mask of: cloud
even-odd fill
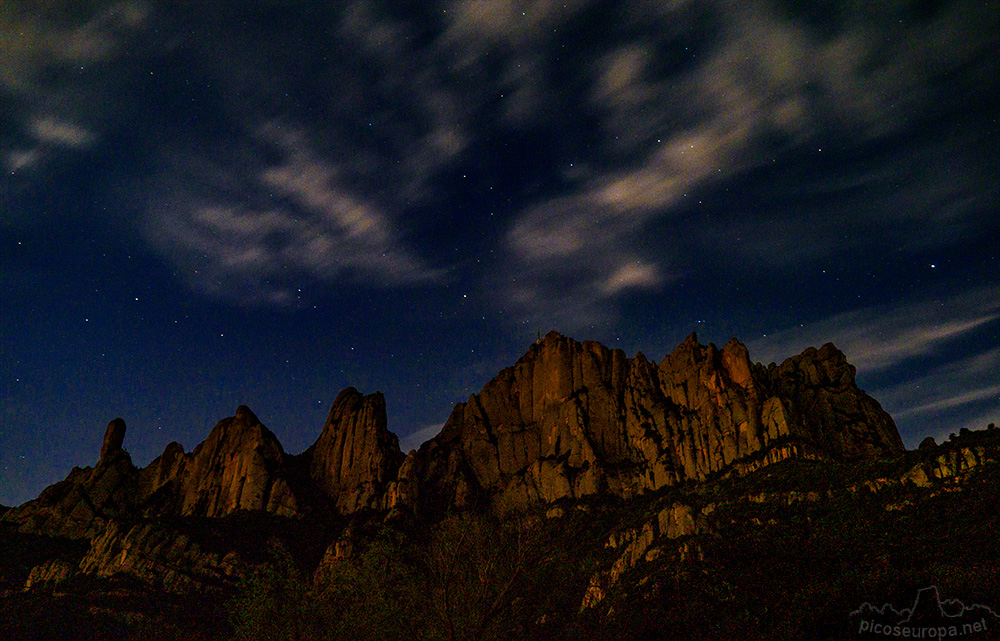
[[[0,137],[0,156],[9,172],[34,175],[55,152],[94,146],[109,135],[116,94],[145,97],[125,63],[191,62],[190,78],[199,81],[198,107],[176,121],[154,113],[133,130],[142,153],[176,155],[175,137],[189,140],[178,176],[156,193],[150,206],[164,222],[145,225],[146,237],[204,291],[259,291],[262,300],[299,293],[288,284],[297,278],[407,284],[440,277],[402,238],[429,237],[427,220],[452,203],[460,162],[483,175],[505,175],[496,158],[521,154],[521,140],[542,141],[522,154],[538,163],[498,187],[516,204],[501,234],[482,236],[502,258],[501,275],[487,284],[503,307],[514,306],[522,317],[555,319],[570,310],[579,323],[613,317],[624,294],[657,289],[710,254],[725,260],[788,264],[846,248],[823,241],[841,237],[842,210],[860,211],[876,233],[904,220],[914,245],[930,241],[927,220],[949,224],[948,239],[960,236],[970,215],[997,200],[996,184],[969,134],[947,133],[947,143],[916,145],[901,152],[888,171],[878,162],[843,175],[798,175],[778,183],[808,185],[798,202],[767,205],[770,194],[757,192],[760,209],[726,212],[696,224],[698,234],[653,234],[663,222],[687,224],[689,197],[739,179],[830,136],[851,150],[873,146],[948,111],[952,78],[997,82],[982,70],[997,36],[970,37],[988,10],[953,3],[928,20],[913,20],[893,4],[869,13],[851,10],[827,32],[773,5],[724,2],[603,3],[460,0],[442,3],[434,16],[373,2],[352,2],[334,11],[310,4],[310,14],[329,28],[297,32],[228,24],[212,13],[212,39],[174,23],[173,12],[143,2],[120,2],[50,20],[44,12],[24,11],[8,26],[10,64],[0,65],[0,87],[18,100],[17,133]],[[246,158],[220,159],[191,141],[198,129],[251,138],[208,143],[245,148]],[[298,143],[260,132],[259,122],[299,122]],[[259,148],[278,152],[277,163],[253,158]],[[237,230],[256,224],[267,241]],[[313,38],[308,47],[288,47],[296,38]],[[155,26],[164,37],[140,39]],[[728,246],[733,236],[749,240]]]
[[[334,134],[329,143],[338,147],[337,135],[342,133],[354,143],[341,149],[343,154],[356,156],[351,168],[371,189],[382,189],[393,198],[413,203],[433,200],[433,180],[457,163],[475,140],[476,130],[470,121],[481,100],[473,83],[464,84],[448,74],[449,62],[456,54],[439,41],[427,43],[423,25],[405,16],[395,16],[380,3],[354,2],[337,20],[337,43],[350,52],[329,72],[335,93],[330,99],[338,105],[337,121],[328,125]],[[352,120],[368,123],[368,129],[360,136],[350,130]]]
[[[986,287],[956,294],[949,297],[853,310],[798,327],[781,330],[747,344],[756,359],[775,360],[825,342],[834,342],[860,372],[873,373],[891,369],[910,359],[933,355],[948,343],[1000,319],[1000,287]]]
[[[1000,385],[992,385],[961,393],[931,401],[905,410],[896,414],[896,419],[918,415],[940,413],[941,411],[955,408],[982,401],[991,400],[995,402],[1000,402]]]
[[[896,420],[908,446],[913,448],[927,435],[942,439],[962,428],[981,429],[991,422],[1000,422],[1000,385],[996,374],[1000,371],[1000,347],[946,363],[930,371],[926,376],[881,388],[872,392]]]
[[[323,30],[324,47],[290,51],[273,31],[214,22],[215,38],[201,38],[195,28],[174,23],[175,14],[140,2],[123,2],[88,8],[66,7],[64,11],[19,11],[2,31],[12,33],[0,71],[0,90],[17,100],[18,110],[4,115],[18,126],[0,133],[0,159],[9,176],[20,178],[24,190],[35,188],[42,169],[62,151],[97,146],[112,124],[116,139],[130,138],[124,149],[142,154],[146,165],[159,167],[155,176],[138,176],[127,170],[106,195],[121,212],[145,202],[146,214],[136,226],[145,240],[176,269],[179,276],[203,294],[254,304],[296,303],[303,284],[340,281],[390,287],[428,282],[443,276],[403,240],[402,211],[436,202],[435,179],[451,168],[472,142],[474,130],[466,124],[472,108],[440,63],[438,48],[414,40],[425,26],[366,2],[353,3],[343,11],[316,9],[316,15],[330,18],[330,31]],[[180,83],[192,94],[165,119],[154,99],[176,94]],[[158,64],[186,64],[183,77],[158,73]],[[307,94],[323,107],[303,109],[287,96]],[[294,133],[261,122],[309,122]],[[131,111],[118,123],[121,110]],[[302,60],[310,54],[324,60]],[[338,50],[333,63],[327,53]]]
[[[111,97],[113,81],[103,66],[127,53],[124,45],[143,29],[152,12],[145,2],[116,2],[91,10],[70,2],[28,2],[26,7],[0,12],[0,30],[3,34],[3,62],[0,66],[0,93],[17,107],[7,116],[17,125],[0,134],[0,152],[12,174],[43,167],[61,152],[89,147],[100,139],[99,130],[106,122],[110,113],[118,108],[119,101]]]
[[[145,2],[123,2],[113,3],[91,13],[80,14],[81,9],[74,2],[28,2],[16,11],[6,11],[0,14],[0,25],[4,34],[4,64],[0,66],[0,87],[19,95],[36,96],[47,86],[46,71],[95,63],[110,59],[119,51],[122,40],[133,30],[141,27],[150,16],[151,10]]]
[[[354,193],[342,183],[338,165],[317,155],[301,132],[275,124],[260,129],[255,135],[260,156],[278,156],[276,162],[245,167],[228,166],[204,159],[197,163],[188,157],[180,161],[187,179],[178,183],[176,174],[167,179],[152,201],[145,229],[146,238],[169,260],[177,264],[184,279],[204,294],[248,305],[292,305],[309,296],[302,291],[318,283],[351,282],[377,286],[396,286],[435,281],[445,273],[430,267],[407,246],[389,214],[377,204]]]
[[[91,145],[98,138],[95,134],[80,126],[72,123],[53,118],[38,118],[31,122],[31,131],[40,142],[74,148],[79,148]]]
[[[603,292],[609,295],[615,295],[621,292],[632,289],[647,289],[656,287],[661,284],[662,279],[657,266],[643,263],[636,261],[621,265],[605,282],[602,288]]]
[[[19,149],[8,151],[5,157],[5,164],[8,171],[12,174],[14,174],[23,169],[29,169],[36,165],[41,157],[41,152],[37,149],[31,149],[29,150]]]
[[[962,341],[1000,322],[1000,287],[983,287],[941,298],[866,308],[835,315],[800,327],[786,329],[748,343],[752,358],[768,361],[778,361],[807,347],[831,341],[841,349],[863,378],[883,382],[870,392],[894,418],[908,447],[915,447],[923,437],[930,435],[940,438],[963,427],[977,429],[1000,419],[1000,387],[997,375],[1000,370],[1000,348],[989,349],[981,353],[952,357],[946,355],[960,353]],[[928,363],[910,368],[908,364],[923,359]]]
[[[439,424],[428,424],[407,435],[400,438],[400,450],[405,453],[417,449],[425,442],[438,435],[444,424],[443,422]]]
[[[872,144],[911,130],[916,123],[949,109],[936,92],[945,76],[927,76],[926,69],[975,77],[996,36],[969,37],[984,16],[955,3],[930,19],[918,20],[896,6],[870,14],[847,13],[844,20],[829,16],[827,33],[764,4],[687,2],[623,13],[621,23],[608,25],[618,36],[615,48],[591,53],[575,83],[585,87],[585,106],[599,141],[589,175],[522,209],[512,221],[505,239],[510,273],[518,274],[518,285],[508,289],[509,302],[538,301],[544,306],[523,313],[549,314],[545,296],[524,297],[524,289],[545,290],[544,280],[556,279],[570,263],[585,282],[575,288],[594,306],[592,317],[615,313],[606,303],[615,290],[601,286],[613,279],[619,262],[605,257],[635,254],[653,269],[679,269],[645,247],[645,232],[661,221],[689,214],[688,196],[733,181],[794,154],[821,153],[824,139],[838,140],[841,150],[869,150]],[[967,233],[973,214],[997,199],[997,188],[974,168],[997,163],[976,155],[979,146],[945,136],[917,141],[894,157],[873,163],[890,169],[852,168],[840,177],[808,172],[800,163],[790,163],[794,175],[773,184],[805,184],[817,191],[810,200],[792,202],[789,194],[778,194],[773,206],[755,184],[757,212],[732,211],[705,222],[691,238],[703,248],[680,236],[664,240],[666,256],[700,256],[706,250],[746,260],[781,265],[858,248],[823,241],[842,237],[843,211],[864,211],[860,224],[881,234],[902,223],[913,229],[914,249],[927,242],[943,243]],[[925,222],[941,218],[948,211],[953,232],[930,241]],[[542,47],[527,38],[518,59],[543,59]],[[863,192],[846,190],[835,183],[844,179],[864,184]],[[496,31],[500,40],[513,38],[485,19],[474,24]],[[562,23],[545,25],[555,34],[577,16],[570,11]],[[940,172],[941,158],[966,170]],[[723,244],[733,236],[745,239],[734,250]],[[799,229],[798,244],[789,246]]]

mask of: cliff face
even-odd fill
[[[381,392],[366,396],[351,387],[341,392],[334,402],[319,439],[303,455],[310,479],[325,493],[333,499],[339,512],[352,513],[364,508],[385,508],[385,489],[396,476],[403,457],[400,451],[396,435],[388,431],[384,399]]]
[[[221,420],[213,429],[206,440],[187,455],[179,444],[171,443],[161,455],[138,474],[137,489],[148,514],[219,517],[241,510],[259,510],[278,515],[291,515],[297,513],[298,503],[288,484],[287,457],[277,439],[246,406],[240,406],[233,417]]]
[[[99,462],[94,468],[78,469],[31,502],[11,511],[4,519],[23,524],[21,529],[84,538],[96,536],[115,515],[222,517],[244,509],[291,517],[309,511],[303,495],[324,497],[341,514],[400,505],[448,507],[488,501],[503,509],[604,492],[623,497],[731,470],[746,471],[793,456],[825,456],[837,459],[896,455],[904,448],[891,418],[855,385],[853,365],[830,343],[767,367],[751,362],[746,347],[733,339],[721,349],[700,344],[693,334],[657,364],[639,353],[632,357],[594,342],[579,342],[552,332],[465,402],[457,404],[440,434],[408,458],[401,454],[396,436],[386,428],[385,400],[380,393],[365,396],[351,387],[338,394],[318,439],[302,456],[288,456],[272,432],[245,405],[217,424],[204,442],[187,454],[177,442],[168,445],[161,456],[139,471],[122,447],[126,424],[117,418],[107,428]]]
[[[592,342],[579,343],[553,332],[535,345],[512,367],[504,370],[465,403],[458,403],[440,434],[417,453],[417,466],[424,470],[419,492],[439,503],[460,505],[489,498],[509,507],[605,492],[624,497],[689,480],[697,481],[767,456],[770,462],[797,455],[845,458],[900,454],[904,448],[890,416],[854,384],[854,370],[839,351],[829,344],[767,368],[750,362],[746,347],[732,339],[721,351],[713,345],[702,346],[693,334],[657,365],[638,353],[634,358]]]
[[[429,512],[478,504],[507,512],[535,503],[606,493],[625,498],[650,490],[731,472],[743,473],[792,457],[846,459],[900,455],[904,448],[891,418],[855,385],[853,368],[832,344],[768,366],[752,363],[745,347],[733,339],[721,349],[700,344],[693,334],[659,363],[591,342],[580,343],[552,332],[465,402],[457,404],[439,435],[405,458],[386,424],[385,400],[380,393],[365,395],[350,387],[336,397],[318,440],[302,455],[288,456],[273,433],[245,406],[218,423],[204,441],[188,454],[175,442],[145,468],[136,469],[124,448],[125,424],[120,418],[109,423],[96,467],[73,470],[65,480],[46,489],[38,498],[0,516],[23,532],[90,540],[91,550],[75,569],[52,564],[36,569],[36,584],[79,571],[105,576],[122,570],[172,590],[223,584],[237,574],[243,561],[237,556],[200,551],[197,544],[151,523],[164,517],[224,517],[242,511],[303,518],[317,509],[344,515],[400,507]],[[185,568],[184,572],[160,576],[162,568]]]

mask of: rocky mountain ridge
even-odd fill
[[[471,630],[492,629],[490,638],[846,638],[847,612],[905,580],[934,583],[978,599],[994,581],[1000,550],[995,543],[1000,430],[966,431],[940,446],[927,438],[917,451],[905,451],[891,418],[855,384],[853,366],[830,344],[767,366],[752,362],[743,344],[701,345],[693,334],[659,362],[551,333],[455,409],[437,436],[405,455],[387,426],[385,398],[349,388],[337,395],[317,440],[302,454],[290,455],[247,406],[240,406],[189,453],[175,442],[143,469],[132,464],[124,420],[109,422],[96,465],[72,472],[24,505],[0,511],[0,592],[12,615],[0,625],[2,638],[227,638],[241,625],[279,626],[285,638],[351,638],[379,612],[391,626],[402,617],[453,631],[426,638],[455,638],[456,616]],[[450,614],[439,609],[454,596],[472,600]],[[237,607],[235,620],[218,616],[226,607]]]
[[[175,442],[146,467],[136,469],[124,448],[126,425],[120,418],[108,424],[98,463],[92,468],[77,468],[34,500],[5,512],[0,521],[22,533],[89,541],[92,549],[74,569],[57,563],[38,568],[31,577],[35,585],[77,571],[104,576],[123,571],[176,592],[218,585],[240,575],[245,565],[238,555],[204,551],[197,543],[170,529],[169,519],[218,518],[248,512],[290,518],[350,516],[362,512],[406,511],[431,516],[458,509],[481,508],[507,514],[537,505],[602,495],[626,499],[686,483],[748,472],[792,457],[839,461],[898,456],[905,450],[891,417],[855,384],[855,371],[841,352],[829,344],[769,366],[751,362],[746,347],[734,339],[721,348],[700,344],[693,334],[658,363],[592,342],[580,343],[552,331],[454,410],[438,435],[406,456],[387,427],[385,401],[380,393],[365,395],[350,387],[338,394],[317,441],[301,455],[288,455],[276,438],[245,405],[217,423],[206,439],[189,453]]]
[[[366,511],[317,526],[314,518],[269,516],[263,511],[239,511],[226,517],[115,518],[96,540],[59,543],[46,537],[18,534],[0,564],[23,556],[20,583],[11,591],[7,572],[0,571],[0,592],[21,622],[16,629],[0,620],[0,637],[8,629],[31,630],[31,620],[49,625],[53,605],[90,625],[129,631],[127,638],[233,638],[224,627],[209,637],[202,633],[235,591],[240,609],[251,605],[283,630],[305,630],[305,638],[351,638],[352,623],[368,622],[369,604],[356,611],[337,632],[328,627],[342,617],[333,589],[354,572],[376,571],[361,583],[375,590],[404,590],[404,603],[423,603],[425,586],[403,552],[408,537],[424,547],[426,533],[452,532],[436,545],[465,545],[486,557],[460,557],[477,573],[502,558],[512,564],[492,587],[501,589],[509,576],[517,581],[509,615],[516,624],[512,631],[487,638],[583,639],[587,638],[852,639],[849,617],[858,604],[878,597],[897,602],[915,588],[933,583],[949,594],[995,606],[995,575],[1000,552],[995,539],[1000,430],[988,430],[963,433],[942,444],[927,443],[898,457],[839,462],[826,458],[791,457],[746,474],[732,474],[648,492],[628,500],[600,494],[579,499],[564,498],[490,520],[466,510],[437,523],[404,510]],[[515,528],[525,543],[494,552],[481,548],[485,528]],[[296,553],[298,569],[266,552],[275,546]],[[403,564],[392,579],[376,579],[389,561]],[[65,622],[36,638],[95,638],[65,636]],[[306,619],[277,604],[305,602]],[[433,539],[423,558],[442,563]],[[187,622],[185,630],[163,634],[178,622]],[[0,548],[13,537],[0,536]],[[386,531],[404,539],[383,538]],[[203,613],[192,619],[193,606]]]
[[[532,347],[513,367],[502,370],[480,393],[457,405],[440,433],[416,454],[416,468],[423,470],[422,485],[444,505],[461,505],[478,498],[516,509],[534,503],[607,492],[624,498],[687,481],[700,481],[756,459],[773,462],[791,455],[826,456],[838,459],[896,455],[904,450],[892,418],[854,384],[855,370],[831,343],[768,367],[750,361],[747,348],[734,339],[721,349],[699,344],[694,333],[657,365],[639,353],[632,358],[594,342],[580,343],[552,332]]]
[[[457,404],[438,436],[404,457],[396,436],[387,430],[385,401],[381,393],[365,395],[350,387],[338,395],[317,441],[301,455],[291,456],[247,406],[239,406],[234,416],[220,420],[203,443],[187,454],[179,443],[170,443],[161,455],[141,470],[134,467],[123,446],[126,428],[120,417],[109,423],[96,467],[73,470],[67,478],[3,517],[28,532],[45,532],[73,538],[93,538],[115,515],[221,517],[244,509],[282,516],[300,516],[322,508],[346,515],[365,509],[462,507],[488,503],[499,509],[519,509],[533,503],[605,493],[626,497],[731,471],[744,471],[793,456],[818,456],[845,459],[897,455],[904,449],[891,417],[855,385],[854,369],[830,343],[767,367],[750,361],[747,348],[734,339],[721,349],[700,344],[693,334],[657,365],[638,352],[633,358],[592,341],[578,342],[552,331],[465,402]]]

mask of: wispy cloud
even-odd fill
[[[153,155],[174,155],[173,139],[196,135],[184,129],[206,115],[243,140],[219,143],[247,148],[250,158],[215,159],[192,143],[179,172],[151,197],[145,237],[201,291],[215,296],[228,291],[253,292],[260,301],[295,298],[298,278],[403,284],[433,280],[441,275],[407,238],[421,235],[419,216],[453,205],[459,165],[488,175],[521,132],[552,145],[537,156],[540,187],[529,196],[525,184],[495,184],[517,204],[499,233],[479,237],[503,262],[484,286],[499,305],[544,326],[556,323],[567,329],[614,316],[625,294],[661,289],[710,254],[732,262],[783,265],[858,247],[822,242],[840,236],[841,211],[862,212],[871,232],[906,223],[908,243],[931,242],[928,221],[948,225],[949,239],[964,231],[967,214],[997,200],[1000,189],[988,175],[966,132],[903,150],[897,157],[836,176],[814,175],[776,182],[804,184],[799,202],[750,211],[727,211],[697,224],[698,234],[665,234],[652,228],[685,215],[689,197],[767,166],[783,153],[813,148],[824,135],[857,150],[908,130],[914,121],[948,109],[948,96],[939,90],[952,75],[995,84],[986,65],[997,39],[964,37],[990,10],[955,2],[927,20],[911,20],[896,4],[846,18],[824,32],[769,5],[725,1],[629,3],[454,0],[438,4],[433,15],[368,1],[353,2],[335,10],[315,9],[329,29],[307,31],[323,46],[292,49],[268,33],[216,23],[217,37],[200,39],[172,22],[175,15],[145,2],[113,3],[56,20],[32,10],[3,14],[5,64],[0,65],[0,87],[21,105],[14,133],[0,133],[0,155],[8,172],[31,177],[54,153],[101,144],[113,122],[109,84],[143,92],[118,62],[159,62],[165,54],[193,63],[190,76],[206,87],[198,107],[136,146]],[[259,130],[259,122],[299,122],[296,142]],[[275,162],[252,157],[262,148],[280,156]],[[138,42],[153,24],[164,37]],[[589,145],[569,139],[583,130]],[[151,136],[139,126],[128,135]],[[598,24],[603,37],[588,38]]]
[[[925,68],[944,73],[978,63],[989,46],[988,40],[965,37],[978,18],[961,6],[946,7],[934,20],[893,19],[895,9],[840,23],[832,33],[819,33],[763,4],[721,3],[676,3],[623,15],[620,45],[595,57],[583,82],[589,84],[589,107],[596,116],[602,144],[596,155],[628,161],[598,163],[594,171],[561,193],[526,207],[512,222],[505,241],[511,272],[518,276],[517,286],[508,289],[510,302],[539,301],[544,307],[523,311],[548,316],[556,310],[545,296],[524,298],[524,289],[542,289],[572,263],[582,283],[576,287],[597,316],[614,312],[607,299],[615,290],[604,287],[622,262],[605,258],[635,253],[650,268],[668,272],[678,268],[643,247],[644,233],[656,221],[678,215],[687,196],[769,164],[789,150],[823,151],[817,141],[834,136],[855,149],[907,130],[914,115],[925,118],[945,107],[933,93]],[[996,199],[997,190],[983,180],[954,179],[906,159],[925,154],[975,166],[966,145],[950,140],[907,151],[898,175],[855,178],[875,181],[868,193],[843,195],[827,176],[802,176],[798,181],[822,190],[830,209],[863,208],[869,226],[881,229],[903,222],[936,220],[948,210],[953,231],[960,231],[967,204]],[[840,224],[822,221],[829,210],[814,199],[809,204],[795,203],[796,214],[781,212],[778,226],[767,211],[745,216],[739,211],[707,224],[699,236],[725,241],[739,227],[745,240],[732,254],[742,260],[789,263],[845,249],[843,244],[804,242],[782,251],[768,251],[769,246],[793,235],[775,234],[775,229],[802,227],[806,238],[836,237]],[[682,253],[684,238],[667,239],[666,256]],[[717,24],[709,39],[695,25]]]
[[[0,86],[17,94],[37,97],[46,87],[46,71],[53,67],[78,66],[107,60],[118,50],[124,35],[144,24],[152,11],[145,2],[123,2],[111,3],[101,9],[88,13],[86,8],[77,9],[68,5],[61,8],[43,7],[47,3],[28,2],[34,9],[24,6],[16,10],[5,11],[0,17],[0,25],[4,34],[4,64],[0,66]]]
[[[896,420],[908,446],[915,447],[923,437],[930,435],[940,440],[962,428],[981,429],[989,423],[1000,423],[1000,347],[983,353],[946,363],[920,378],[874,390],[873,393]]]
[[[963,427],[975,429],[1000,419],[1000,348],[941,362],[944,354],[953,354],[963,339],[1000,321],[1000,287],[986,287],[936,299],[867,308],[839,314],[802,326],[779,331],[748,343],[751,357],[765,362],[778,361],[807,347],[831,341],[840,348],[863,377],[875,376],[887,382],[870,392],[894,418],[908,447],[914,447],[927,435],[942,437]],[[910,369],[906,364],[922,357],[930,364]]]
[[[80,126],[71,122],[49,117],[35,119],[31,124],[31,132],[40,142],[75,148],[86,147],[93,143],[97,138],[95,134]]]
[[[663,282],[657,266],[636,261],[624,263],[604,282],[602,289],[605,294],[612,296],[627,290],[638,289],[647,289],[659,286]]]
[[[1000,404],[1000,385],[993,385],[935,400],[913,407],[904,410],[896,414],[896,419],[935,413],[987,400]]]
[[[430,267],[407,246],[391,217],[378,205],[353,192],[340,182],[338,165],[317,155],[300,132],[275,124],[256,132],[260,153],[280,154],[278,162],[246,167],[231,167],[204,161],[196,165],[200,181],[165,185],[152,200],[145,235],[170,260],[176,263],[186,280],[203,293],[249,305],[262,304],[295,305],[312,284],[337,280],[386,286],[432,281],[443,276],[443,272]]]
[[[6,153],[5,158],[5,167],[11,174],[15,174],[21,170],[25,169],[29,169],[38,163],[41,157],[41,152],[37,149],[14,149]]]
[[[3,34],[3,61],[0,65],[0,90],[18,104],[19,109],[15,112],[19,127],[0,134],[0,149],[10,172],[15,174],[38,168],[61,151],[89,147],[100,139],[99,127],[114,108],[114,101],[96,94],[104,90],[104,70],[95,77],[93,68],[113,60],[122,53],[123,44],[140,30],[150,17],[151,10],[145,2],[115,2],[96,9],[67,6],[59,8],[38,6],[0,12],[0,30]]]
[[[438,435],[444,424],[444,420],[439,424],[428,424],[407,435],[400,437],[400,450],[405,453],[418,448],[425,442]]]
[[[909,359],[932,355],[944,345],[988,324],[1000,320],[1000,287],[987,287],[936,299],[867,308],[842,313],[802,326],[780,330],[748,343],[752,355],[757,359],[775,360],[825,342],[834,342],[860,371],[872,373],[891,369]]]

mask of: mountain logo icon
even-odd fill
[[[942,599],[937,586],[933,585],[918,590],[911,605],[898,610],[889,602],[879,607],[867,602],[850,613],[852,628],[858,639],[871,639],[878,638],[925,639],[1000,640],[1000,616],[991,608],[982,604],[966,605],[958,599]]]

